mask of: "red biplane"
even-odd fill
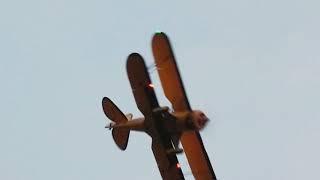
[[[106,115],[112,122],[107,128],[112,129],[112,135],[115,142],[121,150],[125,150],[127,146],[130,130],[143,131],[150,135],[152,139],[152,150],[158,165],[159,170],[163,179],[167,180],[184,179],[176,154],[185,152],[187,158],[193,175],[198,180],[215,180],[216,177],[199,133],[199,130],[203,129],[209,120],[203,112],[199,110],[192,110],[188,101],[168,37],[163,33],[156,33],[153,38],[152,43],[152,48],[156,66],[165,95],[172,105],[172,111],[167,107],[160,107],[157,100],[144,60],[139,54],[135,53],[130,54],[127,60],[127,72],[133,93],[137,106],[145,117],[132,119],[132,114],[124,115],[118,107],[108,98],[104,97],[102,101],[103,110]],[[183,149],[179,148],[179,141],[182,143]]]

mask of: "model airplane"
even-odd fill
[[[144,116],[143,118],[132,119],[132,114],[124,115],[118,107],[107,97],[103,98],[102,103],[104,112],[108,118],[112,121],[107,128],[112,129],[113,138],[115,142],[121,150],[125,150],[127,146],[130,130],[143,131],[150,135],[152,139],[152,149],[158,165],[162,178],[170,180],[175,179],[184,179],[183,175],[176,156],[177,153],[185,152],[193,175],[197,180],[208,180],[216,179],[214,172],[207,154],[203,145],[199,130],[203,129],[209,120],[203,112],[199,110],[192,110],[189,104],[172,50],[167,36],[163,33],[156,33],[153,38],[152,43],[152,47],[156,65],[165,95],[172,105],[173,111],[172,113],[168,107],[160,107],[157,100],[144,60],[138,53],[132,53],[127,60],[127,73],[135,99],[137,106]],[[183,146],[183,151],[179,146],[180,140]]]

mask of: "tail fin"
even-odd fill
[[[104,97],[102,101],[103,110],[106,116],[117,125],[126,123],[128,120],[127,118],[121,111],[109,98],[105,97]],[[118,128],[116,127],[112,129],[112,135],[114,140],[117,145],[121,150],[125,150],[127,146],[129,137],[130,130],[126,128],[122,128],[120,127]]]
[[[134,115],[130,113],[125,115],[127,119],[128,120],[130,120],[128,121],[132,120],[133,116]]]

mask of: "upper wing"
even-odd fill
[[[169,41],[167,37],[164,33],[158,33],[154,35],[152,42],[152,46],[153,54],[155,58],[156,67],[157,67],[163,89],[166,97],[172,104],[174,111],[191,111],[191,108],[189,104],[179,72]]]
[[[164,33],[156,33],[153,38],[152,43],[152,48],[155,61],[163,88],[165,95],[171,103],[175,111],[191,111],[191,110],[178,69],[170,43],[167,37]],[[200,135],[198,131],[189,131],[183,133],[181,137],[181,141],[194,177],[198,180],[216,179],[216,177],[205,149]]]
[[[145,116],[145,121],[146,131],[152,138],[152,149],[158,165],[162,178],[166,180],[179,179],[184,179],[182,172],[180,168],[175,168],[178,162],[177,158],[175,154],[167,154],[166,150],[171,147],[171,139],[169,135],[162,126],[161,118],[154,114],[153,111],[154,109],[159,107],[158,101],[157,101],[153,87],[151,86],[151,82],[145,63],[143,59],[138,53],[133,53],[129,55],[127,62],[127,70],[128,76],[135,99],[137,105],[139,109]]]

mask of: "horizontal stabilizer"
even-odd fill
[[[115,128],[113,129],[112,130],[112,135],[114,140],[117,145],[121,150],[125,150],[127,147],[130,131],[130,129],[124,128]]]
[[[104,97],[102,101],[103,110],[105,114],[109,119],[117,124],[121,124],[127,122],[127,118],[122,112],[108,97]]]
[[[130,129],[125,128],[121,128],[113,127],[114,125],[125,124],[128,120],[127,118],[121,111],[109,98],[105,97],[104,97],[102,101],[103,110],[105,114],[109,119],[115,123],[116,124],[112,124],[111,122],[109,129],[113,128],[112,131],[112,135],[114,140],[117,145],[121,150],[125,150],[127,146],[129,137]]]

